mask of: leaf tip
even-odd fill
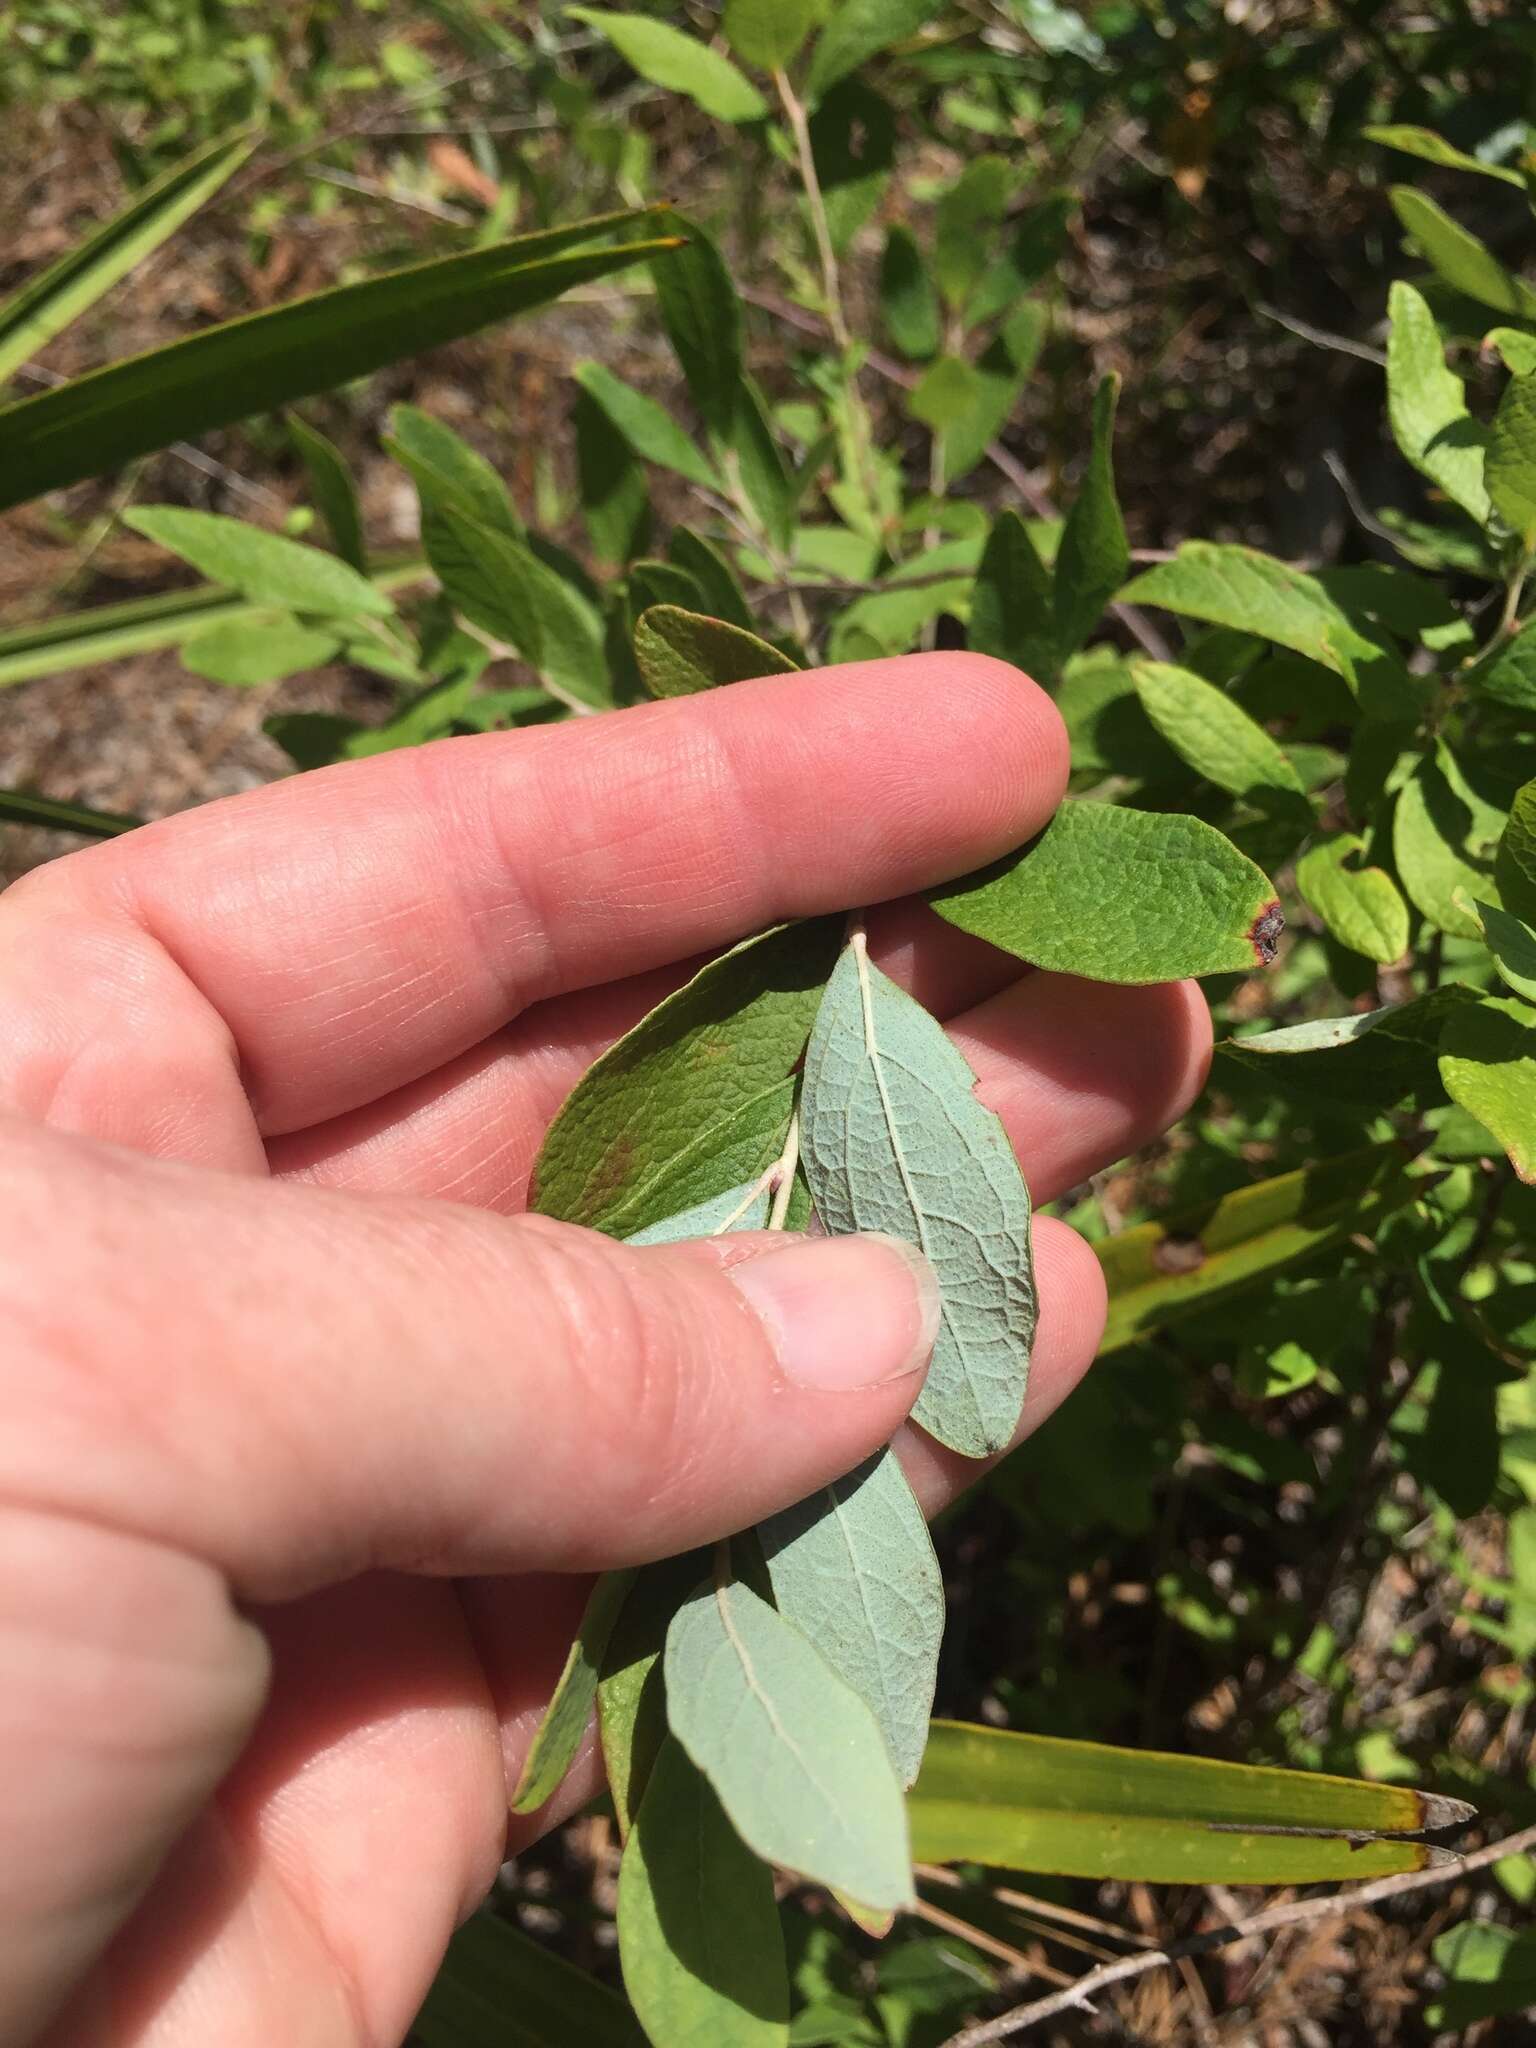
[[[1444,1795],[1426,1793],[1419,1795],[1420,1825],[1423,1830],[1435,1830],[1463,1825],[1475,1817],[1476,1809],[1470,1802]]]
[[[1247,935],[1258,965],[1266,969],[1276,958],[1279,938],[1285,927],[1285,918],[1278,899],[1272,899],[1263,906],[1250,927]]]

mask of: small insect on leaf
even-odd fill
[[[1263,909],[1253,923],[1249,935],[1258,965],[1268,967],[1276,957],[1279,938],[1285,927],[1285,919],[1279,901],[1273,899]]]

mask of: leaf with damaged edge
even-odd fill
[[[925,1519],[896,1456],[889,1449],[802,1502],[760,1524],[759,1531],[776,1604],[872,1708],[889,1745],[903,1785],[915,1779],[926,1741],[945,1615],[943,1581]]]
[[[513,1812],[528,1813],[545,1804],[563,1781],[586,1730],[596,1698],[599,1672],[610,1634],[636,1575],[632,1570],[603,1573],[590,1596],[575,1639],[551,1699],[540,1722],[510,1802]]]
[[[829,916],[773,929],[714,960],[602,1055],[574,1090],[550,1127],[536,1167],[536,1211],[573,1222],[629,1234],[749,1178],[754,1168],[741,1165],[741,1142],[751,1143],[769,1128],[763,1104],[795,1068],[841,942],[843,919]],[[737,1142],[712,1179],[708,1167],[718,1141],[728,1137]],[[679,1198],[678,1174],[685,1166],[692,1179]]]
[[[994,866],[934,892],[930,900],[947,920],[1034,965],[1103,981],[1133,984],[1244,970],[1269,964],[1283,923],[1273,886],[1260,869],[1213,827],[1191,816],[1135,811],[1104,802],[1066,800],[1041,838]]]
[[[909,1904],[913,1895],[904,1806],[890,1754],[872,1712],[801,1633],[749,1588],[736,1582],[700,1587],[678,1612],[668,1631],[663,1663],[670,1729],[712,1785],[734,1827],[756,1854],[800,1876],[838,1888],[870,1909],[893,1910]]]
[[[831,1234],[878,1229],[920,1247],[938,1271],[942,1308],[929,1371],[912,1416],[941,1442],[971,1458],[988,1455],[1008,1443],[1022,1407],[1036,1315],[1028,1193],[1002,1124],[975,1098],[975,1077],[938,1022],[868,961],[860,938],[845,951],[827,985],[806,1053],[801,1110],[801,1155],[818,1216]]]
[[[1365,840],[1347,832],[1312,846],[1296,865],[1296,886],[1337,942],[1385,966],[1394,963],[1408,950],[1410,912],[1393,879],[1380,867],[1351,865],[1365,850]]]
[[[798,664],[750,631],[668,604],[651,605],[637,620],[633,641],[636,664],[650,695],[659,698],[679,697],[735,682],[794,672]]]
[[[621,1860],[617,1899],[620,1955],[626,1991],[652,2042],[673,2048],[784,2048],[788,2040],[789,1983],[772,1872],[736,1834],[712,1789],[675,1737],[662,1743]]]
[[[1529,1005],[1513,999],[1487,998],[1447,1019],[1441,1041],[1440,1073],[1447,1093],[1490,1131],[1504,1148],[1521,1181],[1536,1185],[1536,1017]]]

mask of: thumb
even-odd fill
[[[641,1249],[551,1221],[218,1175],[30,1129],[6,1148],[0,1202],[11,1219],[0,1287],[27,1347],[0,1457],[0,1496],[152,1539],[212,1563],[245,1599],[280,1599],[378,1565],[453,1574],[604,1567],[670,1554],[751,1524],[847,1470],[893,1434],[917,1396],[937,1325],[937,1286],[920,1256],[891,1239],[744,1236]],[[67,1252],[42,1219],[72,1216]]]

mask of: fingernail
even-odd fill
[[[826,1391],[854,1391],[911,1375],[926,1365],[939,1328],[940,1304],[936,1277],[928,1261],[910,1245],[879,1233],[808,1240],[764,1253],[732,1268],[729,1276],[767,1329],[786,1377],[801,1386]]]

